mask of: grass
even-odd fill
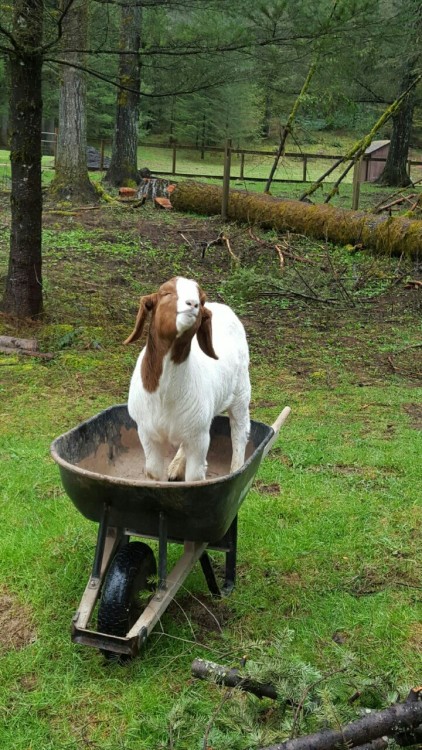
[[[293,250],[316,265],[289,262],[280,270],[273,232],[259,235],[268,245],[255,244],[244,227],[224,226],[242,266],[234,272],[224,247],[213,246],[201,262],[201,246],[220,232],[220,220],[107,206],[98,211],[66,216],[44,213],[45,319],[33,324],[0,318],[2,334],[37,337],[43,350],[56,353],[52,362],[0,354],[0,470],[1,492],[0,599],[0,746],[12,750],[136,750],[201,748],[209,724],[208,744],[216,750],[251,750],[324,725],[337,726],[369,708],[385,707],[421,682],[420,536],[422,516],[418,493],[420,453],[420,303],[417,290],[405,290],[405,280],[418,271],[403,260],[383,259],[290,237]],[[218,603],[209,597],[200,569],[195,568],[139,658],[125,667],[105,663],[95,650],[70,644],[69,630],[92,565],[97,528],[81,516],[67,498],[49,454],[49,443],[59,434],[111,404],[124,402],[137,350],[120,344],[131,330],[139,296],[175,272],[197,277],[212,298],[220,295],[242,314],[251,346],[252,416],[270,424],[287,402],[293,414],[261,468],[239,515],[238,585],[232,596]],[[297,720],[292,708],[234,694],[222,704],[220,687],[190,680],[190,664],[198,656],[233,666],[243,657],[261,675],[276,671],[283,695],[305,705]],[[6,273],[9,215],[6,197],[0,208],[0,277]],[[318,296],[335,300],[323,305],[290,295],[292,291],[311,294],[309,286]],[[266,298],[269,288],[283,295]]]

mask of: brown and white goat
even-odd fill
[[[243,326],[235,314],[228,306],[217,303],[205,303],[206,295],[195,281],[176,276],[163,284],[156,293],[141,298],[135,328],[125,343],[130,343],[140,338],[147,318],[151,317],[146,346],[140,354],[133,373],[129,391],[128,410],[137,425],[139,437],[145,454],[147,475],[154,480],[178,479],[190,482],[206,479],[206,460],[210,439],[210,428],[213,417],[227,410],[230,419],[232,448],[231,473],[243,466],[250,426],[249,405],[251,392],[248,369],[249,361],[248,347]],[[164,462],[169,444],[179,448],[166,473]]]

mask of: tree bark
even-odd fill
[[[138,184],[139,180],[137,165],[140,76],[140,62],[139,57],[140,41],[141,9],[139,0],[128,0],[128,3],[121,6],[121,28],[120,41],[119,72],[118,77],[120,86],[117,97],[115,126],[113,140],[111,162],[105,179],[107,183],[116,187],[129,186],[133,183]]]
[[[41,81],[42,59],[41,51],[43,22],[43,0],[14,0],[13,33],[16,47],[10,54],[11,86],[10,108],[11,148],[10,156],[12,177],[11,196],[11,229],[9,262],[5,293],[1,307],[6,313],[20,318],[40,316],[43,307],[42,290],[41,228],[42,204],[41,181],[41,129],[42,107]]]
[[[405,255],[415,258],[420,257],[422,244],[422,222],[403,217],[390,217],[343,209],[324,204],[309,204],[293,200],[277,199],[266,195],[249,193],[245,191],[231,190],[229,195],[228,216],[231,220],[261,225],[262,227],[298,233],[340,244],[361,245],[382,254]],[[186,181],[177,185],[171,197],[173,207],[179,210],[211,215],[219,214],[221,210],[222,188],[218,186]]]
[[[389,150],[385,166],[379,177],[375,180],[377,184],[395,187],[404,187],[412,183],[407,170],[407,164],[411,133],[415,100],[415,88],[412,88],[398,111],[393,115],[392,122],[392,130]],[[401,81],[399,95],[408,89],[417,77],[415,69],[415,59],[407,62],[404,74]]]
[[[50,187],[53,196],[79,203],[92,202],[98,196],[89,178],[87,164],[86,105],[86,85],[84,72],[79,68],[71,67],[71,62],[83,67],[85,61],[83,53],[75,50],[82,50],[87,48],[87,21],[88,9],[87,0],[75,0],[63,19],[63,30],[62,43],[64,51],[62,56],[70,65],[62,65],[61,72],[58,135],[55,168],[55,177]]]

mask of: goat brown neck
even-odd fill
[[[156,337],[150,327],[148,336],[146,350],[141,365],[141,376],[143,385],[146,391],[152,393],[157,390],[163,369],[163,360],[165,355],[172,349],[171,360],[176,364],[182,364],[188,357],[190,352],[192,339],[196,332],[195,329],[186,332],[172,342],[169,340],[164,340]]]

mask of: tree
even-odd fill
[[[401,187],[412,184],[407,169],[407,165],[416,95],[415,87],[413,87],[405,99],[401,108],[393,117],[390,145],[385,167],[377,180],[378,184]],[[418,78],[418,63],[420,59],[420,49],[422,26],[422,6],[414,0],[405,0],[403,7],[405,14],[405,24],[408,29],[410,38],[413,38],[414,48],[419,51],[406,59],[401,66],[401,76],[399,86],[399,96],[408,90]]]
[[[407,168],[407,164],[411,133],[414,107],[416,94],[413,87],[406,97],[402,105],[396,114],[392,117],[392,129],[389,150],[384,169],[376,180],[377,184],[401,187],[405,187],[411,183]],[[418,77],[412,61],[407,61],[403,76],[400,83],[399,95],[407,90]]]
[[[87,30],[88,4],[87,0],[74,0],[63,17],[61,42],[63,58],[67,64],[61,66],[60,77],[59,123],[55,169],[55,177],[51,185],[51,190],[54,195],[79,202],[89,201],[96,197],[97,193],[88,176],[86,150],[87,146],[86,129],[86,87],[84,67],[86,55],[82,51],[87,48]],[[78,67],[73,67],[73,63]]]
[[[12,223],[8,272],[2,307],[7,313],[19,317],[36,317],[42,313],[42,296],[41,219],[42,213],[41,174],[41,132],[42,100],[41,87],[42,65],[43,17],[44,10],[43,0],[15,0],[13,9],[12,32],[0,25],[0,31],[9,42],[1,47],[9,57],[11,78],[10,115],[11,141],[11,166],[12,178],[11,201]]]
[[[119,87],[117,92],[116,113],[111,160],[106,177],[106,181],[114,186],[126,185],[130,182],[139,182],[137,162],[139,108],[140,84],[140,61],[139,57],[141,22],[141,3],[137,0],[129,0],[121,5],[121,18],[119,67],[118,76]]]

